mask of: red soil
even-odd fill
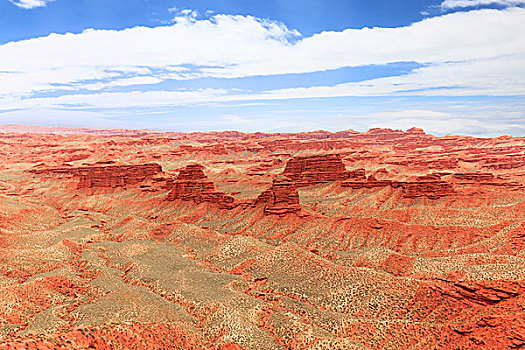
[[[525,137],[478,138],[455,136],[435,137],[415,128],[407,131],[374,128],[363,134],[354,131],[275,134],[226,132],[189,134],[123,130],[53,129],[8,126],[0,136],[0,349],[245,349],[517,349],[525,346]]]

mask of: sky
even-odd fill
[[[143,128],[170,131],[238,130],[248,132],[290,132],[322,130],[336,131],[350,129],[362,131],[377,127],[400,129],[419,127],[435,135],[457,134],[487,137],[503,135],[525,136],[525,0],[200,0],[0,0],[0,124],[14,124],[108,128]]]

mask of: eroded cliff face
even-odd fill
[[[158,164],[152,163],[154,164],[147,164],[123,166],[88,167],[77,170],[80,178],[78,188],[111,188],[131,186],[136,185],[142,182],[150,179],[154,176],[162,173],[162,167]]]
[[[0,134],[0,348],[73,349],[100,348],[289,349],[485,349],[524,348],[525,262],[525,164],[523,160],[524,138],[505,137],[480,139],[460,136],[435,137],[417,129],[406,130],[375,129],[362,134],[354,131],[283,134],[125,132],[106,130],[24,133]]]
[[[228,195],[220,191],[216,191],[214,183],[208,179],[204,172],[204,167],[199,164],[191,164],[181,169],[178,176],[175,181],[172,181],[166,186],[172,190],[168,193],[167,200],[172,201],[179,199],[185,201],[192,201],[198,204],[205,202],[216,204],[219,208],[230,209],[238,205],[234,197]]]
[[[321,154],[323,155],[318,155],[295,157],[293,159],[289,160],[282,174],[289,178],[299,187],[345,180],[350,176],[346,170],[341,158],[338,154]]]
[[[148,164],[126,165],[112,165],[110,164],[102,166],[92,165],[94,166],[70,167],[60,167],[48,168],[44,167],[31,170],[36,174],[56,174],[72,176],[78,179],[78,189],[89,188],[113,188],[130,186],[134,186],[142,182],[153,179],[151,178],[162,173],[162,166],[153,162]]]
[[[367,178],[365,169],[359,169],[351,171],[347,171],[345,166],[342,161],[340,155],[336,154],[327,154],[325,155],[320,155],[296,157],[288,161],[283,174],[290,178],[298,187],[308,186],[339,181],[343,181],[342,186],[356,189],[365,188],[372,188],[390,186],[394,188],[402,188],[404,198],[411,198],[426,197],[430,199],[434,199],[450,195],[454,193],[453,184],[441,180],[441,176],[437,174],[430,174],[419,177],[411,181],[396,181],[387,179],[377,180],[374,175],[369,175]]]
[[[430,175],[421,176],[413,181],[401,182],[395,182],[391,185],[395,188],[400,187],[403,191],[403,196],[406,198],[411,198],[426,197],[430,199],[436,199],[442,197],[448,196],[454,193],[453,185],[451,183],[441,180],[441,176],[437,174],[428,174]]]
[[[294,183],[288,178],[282,175],[274,179],[271,187],[258,196],[253,205],[257,207],[260,205],[264,206],[264,213],[270,215],[284,215],[297,213],[301,211],[301,207],[299,201],[299,195]]]

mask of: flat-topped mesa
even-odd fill
[[[115,165],[95,167],[84,167],[75,169],[76,174],[80,177],[78,188],[113,188],[131,186],[136,185],[158,174],[162,173],[162,168],[159,164],[153,163],[148,164],[130,165]]]
[[[259,195],[252,205],[256,207],[264,204],[264,213],[268,215],[283,215],[297,213],[302,209],[299,203],[299,195],[293,180],[281,175],[274,179],[271,187]]]
[[[53,174],[79,177],[79,182],[76,188],[113,188],[131,186],[138,184],[152,178],[157,175],[162,173],[162,167],[156,163],[146,163],[148,164],[126,165],[102,165],[78,167],[54,167],[50,168],[40,167],[29,171],[35,174]]]
[[[297,187],[301,187],[318,184],[345,180],[350,176],[345,167],[339,155],[340,154],[325,154],[321,155],[305,156],[295,157],[289,160],[282,174],[291,179]]]
[[[393,182],[392,185],[395,188],[401,187],[403,191],[403,197],[408,198],[426,197],[430,199],[436,199],[450,195],[455,193],[452,184],[441,180],[441,177],[437,174],[428,174],[417,178],[416,181],[404,182]]]
[[[239,204],[235,198],[224,193],[216,190],[213,182],[209,181],[203,170],[203,166],[199,164],[192,164],[181,169],[176,180],[166,185],[171,189],[167,197],[167,200],[172,201],[179,200],[188,201],[192,201],[198,204],[205,202],[216,204],[220,209],[231,209],[235,207]]]

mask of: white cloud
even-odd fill
[[[509,6],[514,6],[525,5],[525,0],[446,0],[441,3],[441,8],[445,10],[461,8],[475,7],[480,6],[492,5]]]
[[[223,100],[227,93],[227,90],[217,89],[199,89],[195,90],[163,91],[145,91],[115,92],[113,93],[107,92],[84,94],[70,94],[57,97],[25,98],[16,98],[0,100],[0,110],[17,109],[21,108],[26,109],[48,109],[55,108],[59,109],[67,107],[72,109],[87,108],[112,109],[127,108],[151,108],[168,106],[170,107],[204,103]]]
[[[393,96],[397,95],[410,96],[474,96],[478,95],[495,96],[506,96],[523,95],[525,91],[525,62],[521,57],[509,56],[504,56],[491,59],[451,63],[443,63],[417,69],[406,75],[381,78],[357,82],[339,84],[334,86],[316,86],[305,88],[295,88],[270,91],[252,97],[256,99],[279,99],[302,98],[338,97],[351,96]]]
[[[405,27],[349,29],[339,32],[324,32],[299,40],[298,33],[277,22],[246,16],[217,15],[207,20],[194,20],[192,13],[170,26],[150,28],[138,27],[122,30],[87,30],[79,34],[52,34],[46,37],[8,43],[0,46],[0,109],[54,107],[74,104],[97,108],[124,108],[130,106],[169,106],[210,102],[343,96],[412,95],[525,95],[525,9],[510,8],[506,10],[483,10],[457,13],[427,19]],[[236,77],[313,72],[340,68],[408,61],[417,62],[425,66],[405,75],[329,86],[279,90],[253,95],[210,89],[187,91],[158,91],[112,92],[104,90],[120,86],[153,85],[148,90],[155,90],[154,85],[166,79],[191,79],[199,77]],[[74,94],[56,97],[36,98],[34,94],[64,90]],[[91,94],[74,92],[85,89],[99,92]]]
[[[192,18],[196,18],[198,16],[198,12],[194,10],[189,9],[185,9],[180,11],[181,15]]]
[[[39,7],[43,7],[53,0],[8,0],[12,3],[17,6],[21,8],[27,9],[31,9]]]

